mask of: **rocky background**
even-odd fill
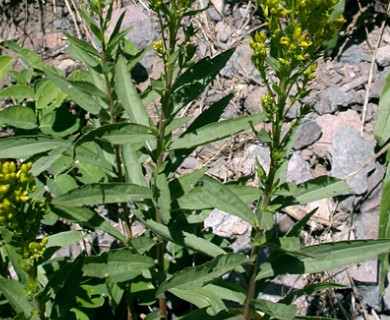
[[[315,208],[319,208],[301,238],[306,244],[314,244],[334,240],[377,238],[378,215],[382,181],[385,170],[380,152],[377,148],[373,135],[379,97],[390,69],[390,26],[385,20],[387,5],[371,1],[347,0],[345,15],[348,21],[341,32],[339,44],[333,53],[318,61],[317,77],[311,84],[312,91],[307,101],[313,104],[313,112],[306,117],[299,130],[288,172],[288,180],[302,182],[325,174],[347,180],[352,190],[346,196],[321,201],[304,206],[292,206],[277,215],[279,232],[284,233],[298,220]],[[253,1],[215,1],[200,0],[193,3],[199,8],[210,7],[196,18],[195,25],[199,30],[196,36],[199,57],[215,54],[232,47],[236,47],[236,52],[213,84],[209,86],[200,99],[185,110],[186,114],[202,113],[203,107],[234,91],[235,97],[222,117],[229,118],[242,114],[258,113],[260,106],[260,98],[265,91],[261,84],[260,78],[250,61],[252,53],[247,40],[261,26],[262,22]],[[17,1],[0,1],[0,41],[11,39],[39,53],[52,65],[69,71],[79,66],[66,53],[67,42],[64,31],[79,37],[89,37],[77,11],[78,0]],[[321,281],[335,281],[346,286],[342,289],[329,291],[299,302],[300,313],[344,319],[390,319],[390,286],[382,302],[378,299],[377,272],[377,260],[371,260],[347,269],[309,276],[284,276],[276,279],[274,285],[266,295],[269,299],[276,300],[283,294],[294,288],[299,288],[306,284]],[[183,165],[182,172],[205,166],[209,168],[208,174],[225,181],[253,174],[256,158],[266,167],[269,162],[269,151],[255,141],[250,132],[197,150]],[[158,38],[157,24],[144,1],[116,1],[116,9],[113,19],[117,19],[123,9],[127,12],[123,27],[133,27],[128,36],[141,50]],[[247,249],[250,231],[248,224],[215,209],[205,221],[205,227],[224,237],[234,239],[233,250],[238,251]],[[157,77],[161,70],[158,58],[150,51],[142,61],[142,67],[133,75],[141,89],[148,85],[148,76]],[[297,114],[293,107],[289,115],[291,121]],[[102,234],[99,242],[109,242]],[[251,183],[256,184],[255,177]]]

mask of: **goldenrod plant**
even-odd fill
[[[323,283],[292,292],[277,303],[262,299],[261,294],[272,279],[281,274],[304,274],[337,268],[384,253],[390,249],[390,240],[364,240],[329,243],[303,247],[297,237],[311,213],[301,221],[286,235],[279,237],[274,231],[274,216],[277,211],[292,204],[302,204],[342,194],[348,190],[346,182],[323,176],[299,185],[284,180],[296,128],[311,108],[301,102],[308,93],[307,84],[315,78],[316,59],[321,56],[321,46],[342,24],[342,19],[332,19],[333,1],[317,0],[263,1],[259,3],[267,26],[249,41],[254,51],[253,60],[269,93],[259,98],[259,113],[225,120],[220,118],[232,98],[231,94],[207,106],[196,116],[181,116],[182,110],[200,96],[232,56],[234,47],[213,57],[196,58],[197,49],[192,37],[197,31],[190,20],[201,11],[194,8],[193,0],[149,1],[149,6],[156,16],[160,29],[159,39],[141,52],[125,37],[128,31],[120,29],[125,14],[120,16],[109,35],[113,5],[112,1],[93,0],[79,9],[94,43],[78,39],[68,34],[68,53],[84,66],[68,74],[49,66],[33,51],[20,47],[12,41],[4,41],[3,46],[15,54],[0,57],[0,78],[9,77],[10,85],[0,90],[0,96],[8,104],[0,113],[0,124],[13,130],[12,135],[0,139],[1,175],[0,197],[1,207],[0,313],[9,319],[183,319],[294,319],[297,311],[293,301],[298,297],[338,285]],[[237,134],[251,129],[256,138],[271,150],[271,166],[268,172],[258,164],[256,172],[259,182],[257,187],[243,185],[241,181],[222,182],[207,175],[207,168],[197,169],[181,175],[179,169],[185,159],[199,147]],[[227,240],[204,230],[203,221],[215,207],[250,223],[252,228],[251,253],[233,253]],[[145,91],[139,92],[130,74],[147,50],[154,50],[163,65],[162,72]],[[103,252],[96,248],[74,256],[51,256],[66,245],[73,244],[98,231],[107,233],[115,239],[111,247]],[[297,120],[286,127],[286,114],[294,103],[301,106]],[[270,251],[265,261],[260,261],[260,251],[266,248]],[[270,130],[256,130],[263,121],[270,123]],[[241,280],[236,283],[225,281],[227,273]],[[134,233],[134,222],[143,227],[143,232]],[[83,228],[82,232],[71,229],[73,224]],[[12,66],[16,60],[21,67],[15,71]]]

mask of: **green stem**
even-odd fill
[[[270,168],[264,184],[264,191],[261,203],[261,211],[268,210],[271,200],[275,185],[275,178],[280,159],[274,153],[279,150],[281,146],[281,138],[282,126],[284,122],[284,111],[287,98],[287,92],[288,77],[286,76],[280,80],[280,88],[283,95],[278,97],[277,104],[278,106],[277,111],[272,119],[272,143],[270,147],[270,153],[271,157]],[[259,266],[259,258],[260,246],[256,244],[264,236],[264,229],[259,228],[255,233],[254,240],[255,245],[252,248],[250,257],[253,263],[249,271],[249,276],[250,276],[244,310],[244,320],[250,320],[252,317],[252,308],[250,304],[253,299],[255,299],[256,289],[256,277]]]

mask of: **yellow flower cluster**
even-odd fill
[[[0,226],[6,227],[17,234],[22,235],[22,239],[30,239],[35,237],[38,231],[41,218],[46,211],[46,207],[44,203],[36,201],[28,196],[36,189],[34,177],[30,172],[31,167],[31,163],[23,164],[18,168],[14,162],[10,161],[0,163]]]
[[[5,162],[0,165],[0,226],[9,226],[15,222],[16,216],[19,208],[28,202],[29,200],[28,194],[34,191],[35,187],[32,175],[28,172],[31,167],[31,164],[22,164],[18,171],[14,162]]]
[[[267,53],[267,48],[272,53],[272,57],[278,60],[281,64],[286,66],[290,65],[294,67],[304,64],[312,59],[312,55],[316,53],[322,42],[329,39],[341,26],[345,21],[343,17],[333,21],[331,16],[334,6],[339,0],[295,0],[291,1],[275,0],[263,0],[258,2],[264,13],[265,18],[271,38],[267,44],[264,32],[257,33],[250,44],[254,52],[253,60],[257,67],[262,67]]]
[[[156,52],[157,54],[162,55],[164,51],[163,45],[163,41],[161,39],[159,40],[154,42],[153,44],[153,48]]]
[[[28,248],[29,256],[28,258],[32,261],[36,261],[40,259],[43,255],[46,249],[45,247],[48,241],[48,239],[49,238],[45,237],[39,242],[37,241],[31,242],[28,244]]]

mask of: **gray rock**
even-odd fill
[[[378,310],[380,305],[379,292],[379,286],[375,285],[361,285],[357,284],[358,291],[361,296],[364,303],[368,306],[374,309]]]
[[[377,50],[377,54],[376,56],[377,62],[379,66],[384,67],[390,66],[390,45],[387,45],[382,47]]]
[[[218,209],[213,209],[210,213],[208,217],[204,221],[204,227],[212,229],[214,234],[227,238],[234,239],[241,237],[247,238],[245,240],[241,240],[240,243],[243,246],[248,243],[251,230],[250,224],[243,220],[238,217],[231,215],[223,211]]]
[[[390,72],[390,68],[386,68],[378,74],[375,79],[371,88],[370,94],[370,98],[376,98],[378,99],[381,95],[387,80],[388,75],[389,77]]]
[[[220,14],[218,12],[214,7],[210,7],[207,11],[207,14],[210,18],[211,19],[216,22],[218,22],[222,20],[222,18]]]
[[[341,108],[347,107],[356,101],[352,91],[346,92],[337,87],[331,87],[326,89],[319,95],[319,99],[314,106],[314,108],[317,114],[322,115],[326,113],[333,113]]]
[[[256,79],[256,81],[261,82],[260,77],[252,62],[251,63],[251,58],[253,54],[253,50],[250,48],[249,43],[246,41],[239,45],[234,53],[231,58],[226,65],[220,72],[221,75],[227,78],[232,78],[234,74],[238,74],[240,76],[248,77],[252,77]]]
[[[368,62],[371,60],[369,56],[358,46],[356,45],[352,45],[344,51],[341,55],[339,59],[340,62],[345,63],[353,64],[357,64],[364,61]]]
[[[337,178],[344,179],[350,174],[358,172],[351,177],[347,181],[354,194],[359,195],[364,193],[368,190],[367,177],[368,173],[374,169],[374,163],[371,163],[363,168],[361,167],[366,161],[374,156],[374,144],[365,140],[355,131],[348,127],[346,127],[339,130],[338,134],[334,137],[330,146],[327,150],[327,156],[332,168],[330,172],[330,175]]]
[[[287,182],[295,181],[297,184],[302,183],[311,179],[312,177],[310,170],[310,166],[309,163],[302,159],[300,155],[299,154],[295,152],[292,156],[289,161],[286,179]]]
[[[377,213],[369,212],[363,212],[359,214],[355,214],[353,217],[353,227],[355,231],[356,238],[361,239],[376,239],[378,236],[378,232],[377,227],[379,222],[379,218]]]
[[[317,141],[320,137],[322,133],[321,128],[316,122],[312,120],[308,120],[308,121],[303,122],[298,129],[296,134],[294,146],[293,148],[296,150],[299,150],[304,148],[312,144]]]
[[[261,108],[261,97],[265,95],[268,91],[265,87],[258,86],[247,95],[244,102],[244,106],[247,111],[251,114],[256,114],[260,112]]]
[[[215,32],[216,32],[218,37],[221,42],[226,43],[232,35],[233,31],[231,27],[223,21],[221,21],[217,23],[215,27]]]

